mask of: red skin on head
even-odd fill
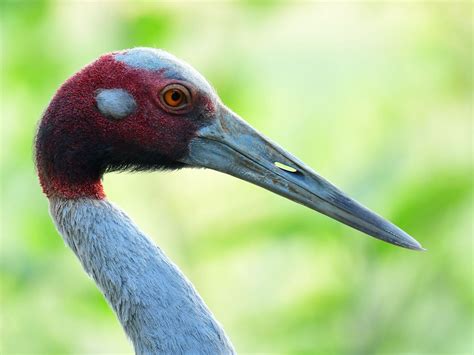
[[[36,160],[39,178],[44,192],[48,197],[60,196],[66,198],[90,197],[100,199],[105,197],[100,179],[107,169],[133,168],[137,169],[172,168],[181,167],[175,161],[186,154],[188,145],[198,127],[195,120],[167,113],[158,107],[157,102],[159,93],[163,87],[173,81],[163,76],[161,72],[131,68],[115,60],[112,54],[107,54],[83,69],[64,83],[53,98],[40,123],[36,140]],[[137,105],[135,112],[120,120],[106,118],[96,107],[95,95],[99,89],[117,89],[124,89],[133,96]],[[205,110],[209,110],[210,102],[202,98],[202,105]]]

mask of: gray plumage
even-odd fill
[[[420,244],[407,233],[350,198],[298,159],[258,132],[224,105],[206,79],[190,66],[165,51],[148,48],[134,48],[103,56],[65,83],[52,100],[39,127],[36,141],[38,173],[44,191],[50,200],[51,213],[59,231],[77,256],[85,269],[94,279],[117,315],[138,354],[233,354],[235,350],[221,327],[191,284],[179,270],[134,224],[124,213],[106,200],[100,181],[105,172],[118,169],[153,170],[192,167],[210,168],[250,182],[283,196],[384,241],[410,249],[423,250]]]
[[[85,198],[73,199],[50,198],[50,211],[57,227],[67,244],[76,254],[85,270],[95,281],[116,313],[128,336],[131,340],[137,354],[235,354],[232,344],[221,327],[189,281],[158,247],[153,244],[138,228],[125,213],[106,200],[98,200]]]

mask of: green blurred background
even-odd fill
[[[326,354],[473,353],[473,111],[473,23],[471,2],[429,2],[273,3],[248,1],[217,3],[107,1],[1,2],[1,140],[1,308],[0,353],[61,354],[129,353],[133,351],[108,305],[56,231],[48,215],[48,205],[38,186],[32,158],[32,144],[36,124],[56,89],[66,78],[104,52],[137,46],[162,47],[189,62],[210,80],[226,104],[258,129],[289,150],[355,198],[390,219],[418,239],[429,251],[425,253],[407,251],[378,241],[280,197],[246,183],[212,171],[183,171],[170,173],[108,174],[104,183],[109,199],[117,203],[156,241],[194,283],[241,353]]]

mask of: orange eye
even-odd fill
[[[179,110],[184,108],[191,103],[191,97],[188,89],[181,85],[177,84],[171,84],[164,88],[161,93],[161,100],[164,105],[169,109],[174,110]]]

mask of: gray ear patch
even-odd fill
[[[135,112],[137,106],[136,102],[131,94],[125,90],[121,89],[101,89],[97,91],[96,98],[97,107],[102,114],[107,117],[113,119],[119,120],[124,118]]]

